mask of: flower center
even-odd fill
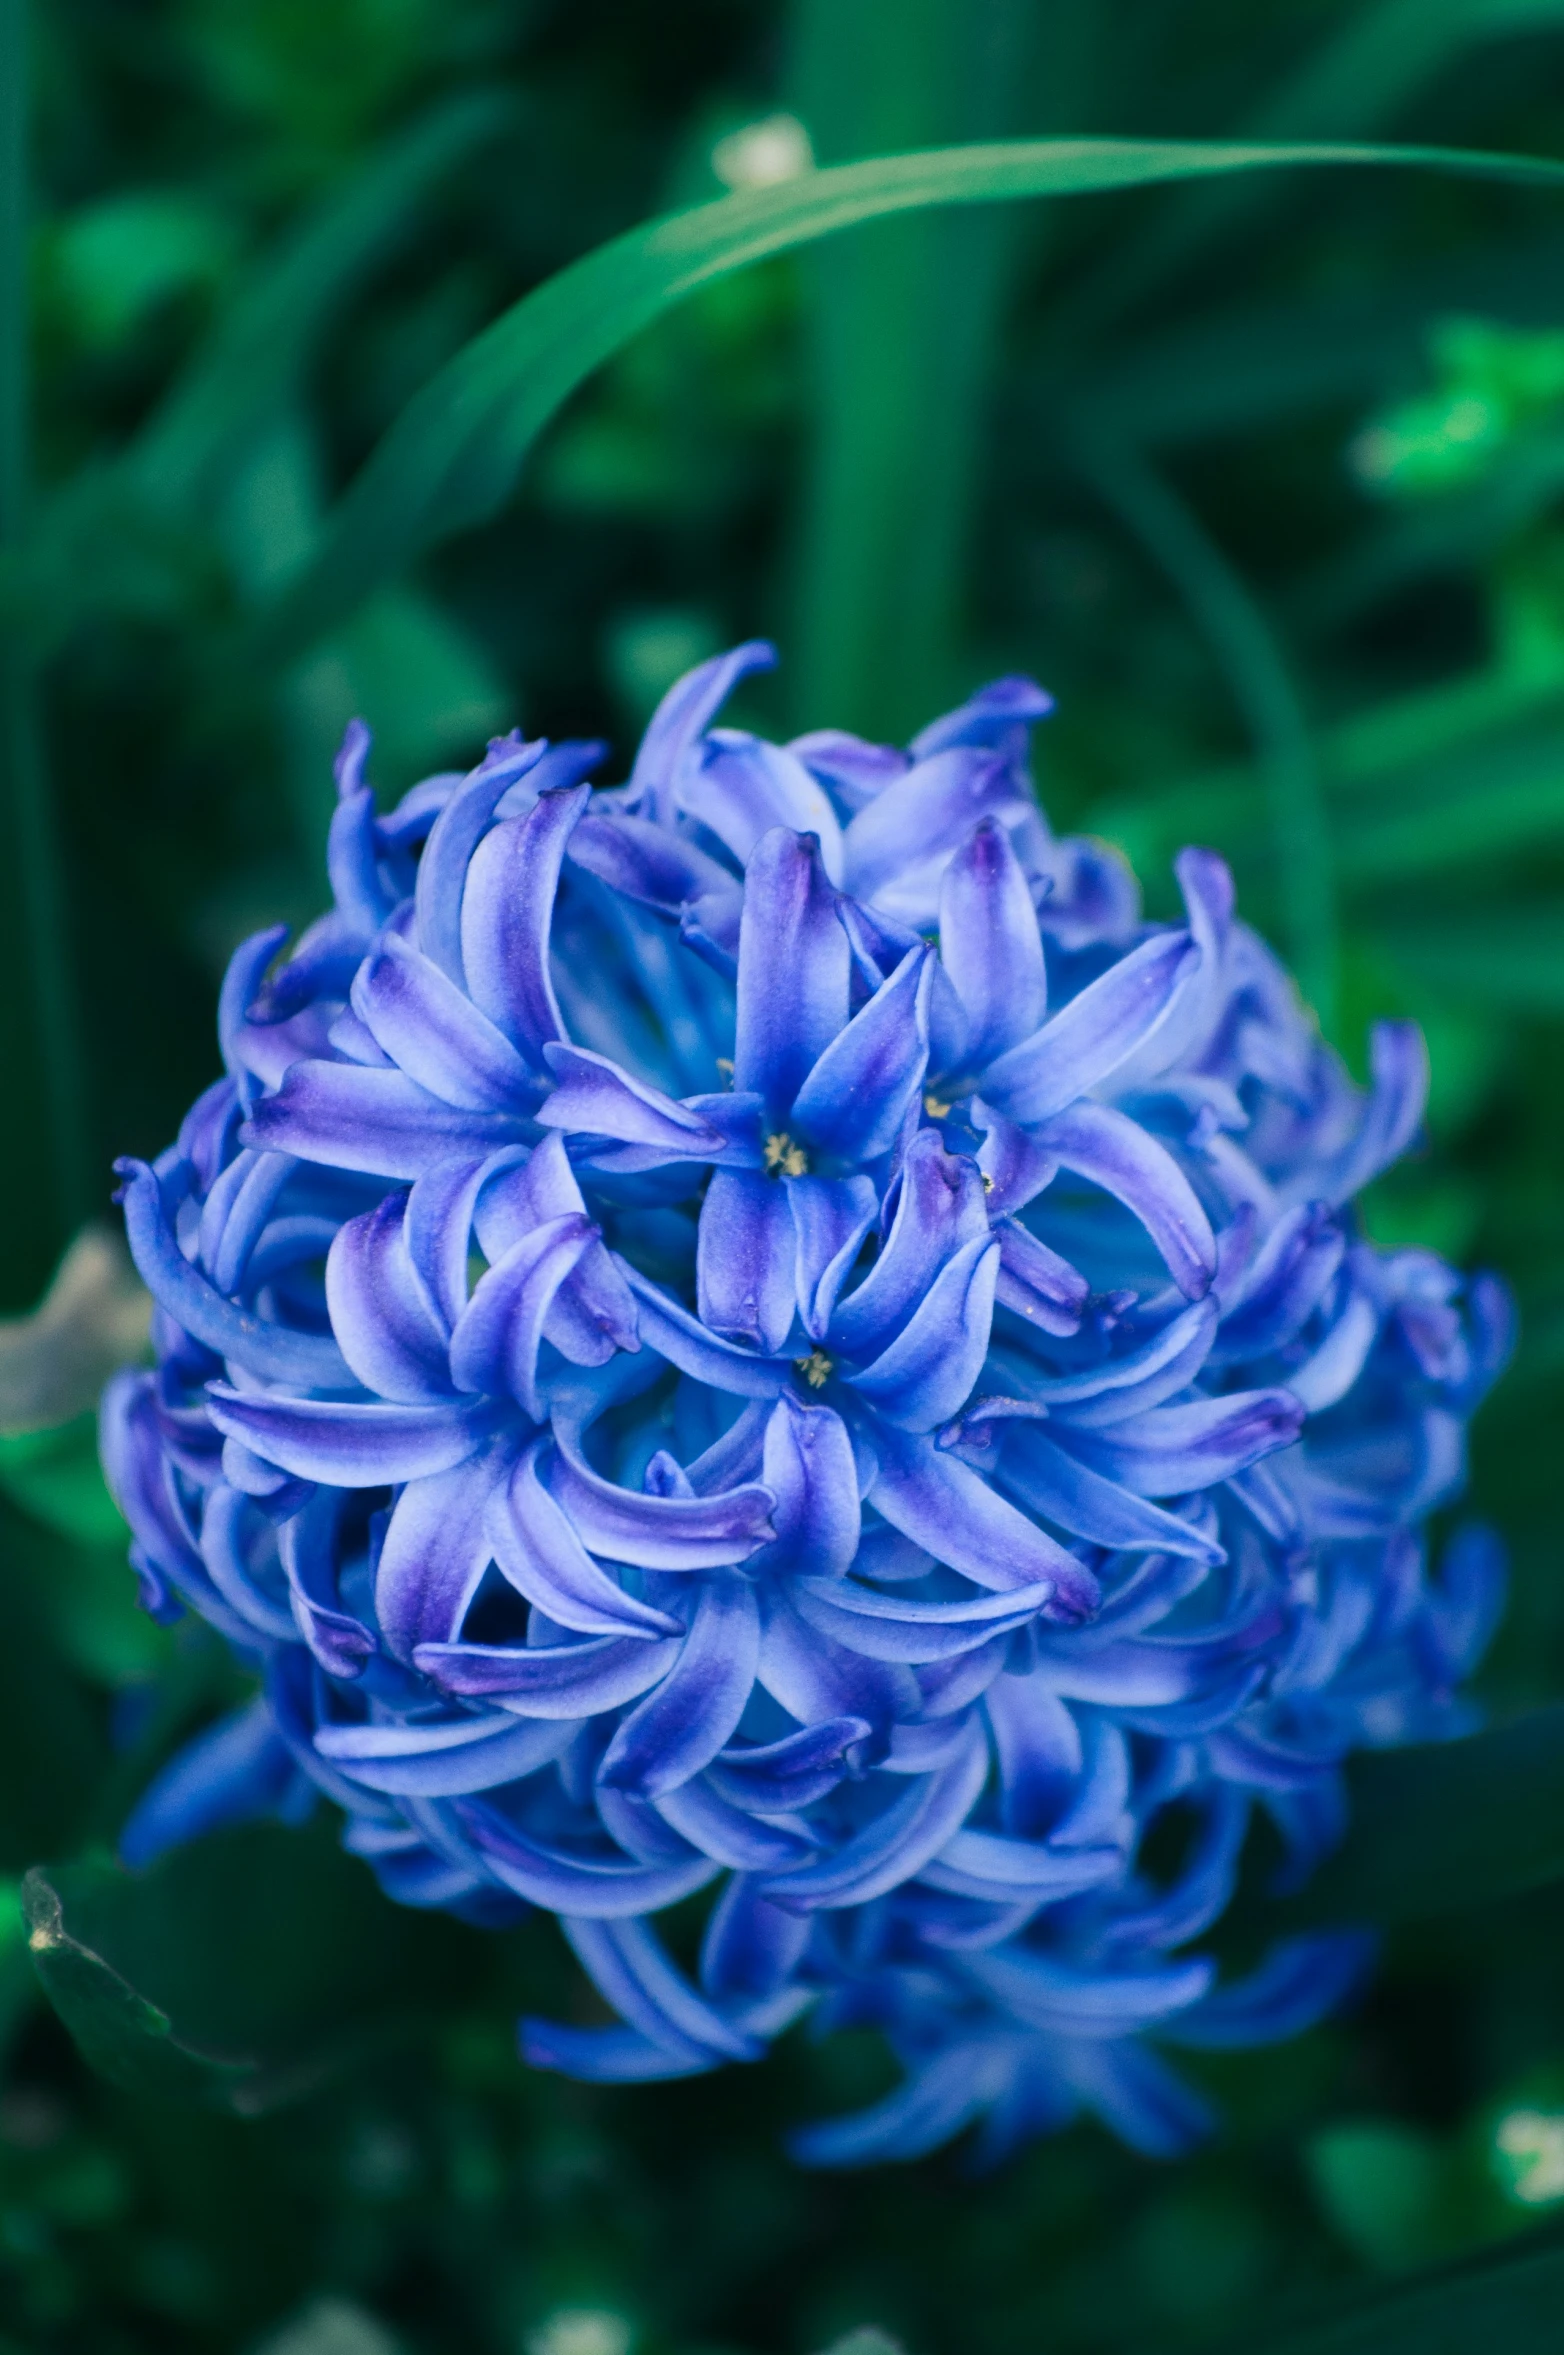
[[[926,1091],[923,1097],[923,1108],[929,1118],[938,1121],[948,1117],[952,1108],[950,1102],[941,1099],[932,1091]]]
[[[798,1178],[808,1174],[809,1165],[807,1155],[802,1147],[796,1144],[786,1132],[775,1132],[764,1140],[765,1169],[771,1174]]]
[[[801,1378],[813,1389],[823,1388],[834,1369],[834,1361],[827,1353],[817,1348],[807,1355],[794,1361],[795,1367]]]

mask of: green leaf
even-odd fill
[[[1365,1755],[1350,1768],[1351,1828],[1342,1847],[1287,1910],[1319,1918],[1413,1919],[1520,1893],[1564,1877],[1564,1703],[1558,1703],[1456,1742]]]
[[[1332,851],[1342,889],[1360,898],[1403,883],[1408,876],[1462,870],[1558,838],[1564,809],[1558,750],[1564,714],[1558,678],[1494,667],[1414,696],[1387,701],[1319,736],[1316,749],[1329,808]],[[1245,766],[1169,781],[1144,796],[1101,804],[1092,811],[1092,826],[1120,845],[1143,877],[1160,873],[1187,839],[1212,841],[1243,867],[1265,855],[1265,816],[1258,770]],[[1399,954],[1400,938],[1387,916],[1386,944]]]
[[[445,1988],[482,1979],[482,1941],[454,1923],[395,1906],[379,1891],[367,1867],[344,1853],[323,1820],[305,1831],[261,1824],[196,1841],[136,1876],[101,1860],[34,1868],[21,1891],[34,1964],[51,2003],[93,2064],[120,2084],[254,2114],[295,2097],[406,2025]]]
[[[82,1545],[123,1547],[127,1540],[126,1526],[106,1487],[98,1452],[96,1415],[86,1414],[55,1428],[19,1433],[0,1433],[0,1489],[33,1518]]]
[[[1272,2336],[1247,2332],[1242,2355],[1474,2355],[1478,2349],[1493,2349],[1496,2355],[1554,2355],[1559,2343],[1559,2315],[1564,2303],[1564,2242],[1550,2236],[1474,2259],[1362,2301],[1328,2319]]]
[[[1564,904],[1513,907],[1501,912],[1394,927],[1384,932],[1385,946],[1417,982],[1433,993],[1463,1007],[1480,1007],[1554,1018],[1564,1016]],[[1564,794],[1555,793],[1554,831],[1564,804]]]
[[[402,236],[438,182],[516,120],[514,100],[503,92],[464,93],[439,105],[384,145],[267,254],[221,317],[214,333],[141,431],[122,462],[143,496],[159,504],[189,504],[219,488],[238,451],[270,416],[288,406],[341,306]]]
[[[1088,193],[1266,170],[1333,167],[1414,168],[1524,184],[1564,185],[1564,163],[1436,148],[1311,145],[1286,146],[1072,139],[952,147],[844,165],[663,218],[630,231],[548,280],[475,338],[411,401],[361,471],[328,524],[317,559],[285,591],[259,634],[258,652],[275,662],[296,654],[439,539],[489,518],[505,504],[537,434],[593,370],[671,305],[728,272],[873,220],[941,206]]]

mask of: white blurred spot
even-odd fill
[[[1498,2150],[1516,2166],[1511,2187],[1516,2198],[1528,2205],[1542,2205],[1564,2198],[1564,2115],[1517,2109],[1499,2122],[1495,2138]]]
[[[776,185],[801,176],[815,168],[810,136],[804,124],[790,113],[780,112],[727,134],[713,145],[710,161],[715,175],[729,190],[737,191]]]
[[[634,2335],[630,2323],[621,2315],[610,2310],[560,2308],[548,2317],[526,2340],[527,2355],[630,2355]]]

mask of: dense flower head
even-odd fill
[[[1296,1882],[1341,1835],[1347,1753],[1452,1732],[1503,1583],[1491,1540],[1468,1530],[1431,1574],[1422,1526],[1461,1486],[1465,1421],[1504,1357],[1508,1314],[1498,1285],[1363,1239],[1352,1199],[1415,1138],[1427,1074],[1414,1027],[1380,1026],[1366,1094],[1348,1079],[1206,850],[1177,861],[1184,920],[1150,924],[1115,853],[1049,833],[1026,767],[1041,690],[1003,678],[899,751],[826,731],[781,746],[716,722],[735,683],[773,658],[754,643],[692,671],[662,702],[623,787],[593,789],[604,746],[498,740],[471,775],[432,777],[379,814],[357,725],[339,756],[328,913],[292,946],[267,931],[236,952],[220,1002],[225,1069],[156,1164],[121,1164],[131,1248],[156,1301],[156,1370],[121,1376],[105,1402],[105,1456],[150,1609],[199,1612],[256,1667],[261,1693],[158,1778],[124,1834],[131,1863],[215,1823],[328,1798],[392,1896],[492,1924],[551,1910],[621,2025],[523,2025],[530,2060],[596,2079],[667,2078],[757,2056],[793,2021],[880,2026],[906,2073],[889,2100],[797,2138],[819,2164],[917,2154],[976,2122],[989,2155],[1087,2110],[1151,2153],[1181,2148],[1205,2113],[1158,2047],[1240,2045],[1293,2034],[1342,1999],[1365,1960],[1357,1934],[1296,1937],[1230,1983],[1198,1946],[1225,1911],[1253,1819],[1267,1817]],[[701,1891],[710,1901],[697,1971],[675,1962],[653,1917]]]

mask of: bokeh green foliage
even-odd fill
[[[0,1283],[28,1307],[117,1150],[157,1150],[212,1070],[215,978],[243,931],[316,906],[334,736],[362,709],[388,793],[507,725],[627,739],[680,668],[741,635],[776,635],[785,668],[751,695],[760,723],[904,729],[997,669],[1042,675],[1061,707],[1037,747],[1049,814],[1119,842],[1164,910],[1171,853],[1195,838],[1233,859],[1245,907],[1291,954],[1349,1060],[1374,1013],[1416,1014],[1435,1054],[1429,1146],[1366,1206],[1372,1232],[1500,1266],[1521,1300],[1521,1354],[1476,1432],[1476,1498],[1513,1547],[1515,1603],[1484,1683],[1495,1729],[1460,1754],[1375,1762],[1358,1778],[1359,1835],[1305,1907],[1382,1919],[1387,1967],[1360,2014],[1280,2051],[1206,2066],[1230,2125],[1212,2150],[1170,2172],[1079,2129],[978,2183],[955,2156],[842,2181],[801,2177],[776,2149],[787,2121],[876,2091],[885,2055],[856,2037],[705,2082],[604,2094],[519,2069],[512,2016],[581,2000],[549,1926],[500,1940],[391,1909],[322,1821],[219,1837],[135,1880],[111,1862],[117,1826],[159,1761],[242,1690],[218,1644],[141,1618],[84,1423],[0,1437],[0,2347],[63,2355],[261,2349],[284,2355],[801,2355],[872,2323],[923,2355],[1112,2355],[1228,2345],[1289,2355],[1551,2349],[1564,2271],[1564,1742],[1560,1420],[1564,1366],[1564,194],[1367,173],[1260,177],[902,219],[711,281],[580,385],[509,490],[520,413],[488,324],[602,241],[744,178],[744,126],[790,111],[824,164],[950,141],[1091,132],[1165,138],[1374,139],[1564,153],[1564,9],[1554,0],[1058,0],[674,0],[652,12],[626,0],[65,0],[34,15],[26,306],[32,451],[0,484],[7,841],[34,785],[54,835],[56,977],[42,976],[14,899],[0,928],[6,1151],[0,1171]],[[496,420],[489,443],[442,474],[440,398],[483,366]],[[1238,1952],[1270,1919],[1260,1860],[1230,1934]],[[0,425],[27,391],[10,336]],[[400,417],[356,506],[343,495]]]

